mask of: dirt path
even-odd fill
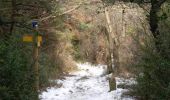
[[[106,66],[102,65],[93,66],[87,63],[83,64],[77,64],[79,69],[78,71],[69,74],[71,75],[62,80],[56,80],[57,85],[58,84],[62,84],[61,88],[53,87],[48,88],[46,92],[44,90],[40,96],[41,100],[133,100],[133,99],[126,97],[121,97],[122,93],[128,90],[123,89],[119,88],[118,87],[115,91],[109,92],[108,75],[104,75],[106,71]],[[119,83],[123,80],[120,79],[117,79],[118,84]]]

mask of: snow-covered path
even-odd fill
[[[41,100],[134,100],[131,98],[125,97],[121,97],[122,93],[127,91],[127,90],[119,88],[118,87],[115,91],[109,92],[108,93],[109,89],[108,75],[104,75],[104,74],[106,70],[106,66],[102,65],[93,66],[88,63],[84,63],[86,64],[77,64],[79,70],[70,74],[69,76],[65,77],[65,79],[61,80],[56,80],[57,85],[58,84],[62,84],[62,86],[60,88],[56,87],[51,87],[47,89],[47,91],[42,92],[40,95]],[[124,81],[120,80],[122,79],[116,78],[117,84],[119,84]]]

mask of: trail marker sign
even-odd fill
[[[33,42],[33,36],[31,35],[24,35],[23,38],[23,42]]]
[[[24,35],[23,38],[23,42],[33,42],[33,36],[31,35]],[[38,42],[42,42],[42,36],[39,35],[37,38],[38,40]]]
[[[32,21],[32,27],[34,28],[38,27],[38,21]]]

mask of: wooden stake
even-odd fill
[[[38,60],[39,54],[38,41],[38,33],[34,34],[34,35],[33,39],[34,37],[33,41],[34,45],[33,46],[33,60],[34,62],[33,67],[34,77],[35,81],[34,79],[35,84],[34,82],[34,88],[37,94],[38,97],[39,85],[39,71]],[[37,100],[39,99],[37,96]],[[36,30],[37,32],[37,27]]]

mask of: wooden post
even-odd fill
[[[34,64],[33,65],[34,79],[35,79],[34,82],[34,86],[33,86],[37,94],[36,93],[37,97],[37,100],[39,99],[38,95],[39,87],[39,71],[38,60],[39,54],[38,39],[38,26],[36,25],[35,29],[36,33],[32,36],[34,36],[33,39],[33,58]]]

